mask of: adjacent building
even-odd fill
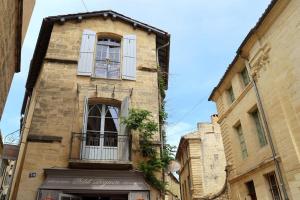
[[[1,200],[5,200],[8,199],[9,191],[10,193],[10,188],[15,167],[15,163],[17,159],[19,149],[19,145],[4,144],[4,147],[2,156],[1,171],[2,177],[0,189],[0,198]]]
[[[61,200],[121,200],[125,199],[136,200],[162,199],[164,195],[145,179],[144,174],[138,171],[138,165],[142,158],[139,148],[140,141],[137,134],[131,134],[121,120],[127,117],[130,109],[135,108],[144,109],[150,111],[154,121],[159,122],[159,111],[163,97],[160,92],[166,88],[168,81],[169,52],[170,36],[167,32],[112,11],[103,11],[48,17],[43,20],[29,72],[22,111],[23,119],[20,147],[10,198],[14,200],[50,199]],[[153,138],[153,143],[157,144],[159,149],[161,142],[161,136],[158,131]],[[162,180],[163,172],[157,172],[157,177]],[[164,87],[159,87],[158,81],[166,83]]]
[[[197,131],[182,136],[177,151],[176,158],[180,164],[181,168],[178,173],[179,173],[181,195],[181,199],[188,200],[204,199],[206,198],[216,196],[211,199],[227,199],[226,176],[225,168],[226,164],[220,128],[219,124],[217,123],[218,117],[217,115],[211,115],[211,123],[198,123]]]
[[[180,194],[180,185],[178,180],[174,175],[174,174],[170,172],[166,176],[165,174],[166,184],[167,182],[166,191],[165,200],[180,200],[181,195]]]
[[[219,83],[212,92],[208,99],[216,103],[219,116],[218,122],[221,128],[229,174],[228,178],[232,199],[274,199],[278,200],[283,199],[297,200],[300,196],[300,109],[300,70],[299,66],[300,60],[299,54],[300,50],[300,31],[299,27],[300,11],[300,0],[273,0],[255,26],[249,33],[240,46],[233,61],[229,66]]]
[[[0,87],[0,121],[3,112],[6,100],[13,77],[14,73],[19,72],[20,70],[21,52],[21,48],[29,23],[35,2],[35,0],[5,0],[0,2],[0,41],[0,78],[1,82]]]

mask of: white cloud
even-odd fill
[[[167,142],[172,145],[178,146],[181,136],[185,135],[185,134],[189,133],[194,129],[195,129],[194,125],[184,122],[180,122],[172,125],[168,125],[166,131],[167,129]]]

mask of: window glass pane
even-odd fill
[[[120,42],[115,40],[106,38],[102,38],[101,40],[100,38],[97,44],[96,56],[95,69],[95,76],[97,77],[104,78],[119,79],[120,77]]]
[[[110,47],[109,50],[109,57],[110,61],[116,62],[120,62],[120,47]]]
[[[96,60],[106,60],[108,52],[108,46],[101,45],[97,45],[96,52]]]
[[[107,72],[107,76],[108,78],[117,79],[120,77],[120,64],[118,63],[110,63],[112,64],[108,65]]]
[[[232,87],[231,86],[228,90],[229,98],[232,104],[233,101],[234,102],[235,99]]]
[[[256,110],[256,111],[252,113],[252,114],[255,124],[257,131],[259,141],[261,146],[265,146],[267,143],[266,137],[265,136],[264,129],[263,129],[260,117],[258,110]]]
[[[107,70],[108,64],[107,66],[106,61],[96,61],[95,68],[95,76],[97,77],[106,78],[107,76]]]
[[[118,116],[119,111],[118,108],[111,106],[107,106],[106,109],[105,121],[104,136],[104,146],[108,146],[115,147],[117,146],[118,132],[119,127]]]
[[[247,156],[248,158],[248,154],[246,145],[244,137],[242,130],[241,124],[240,126],[239,124],[236,128],[238,136],[238,137],[240,144],[242,155],[242,156],[244,160]]]
[[[248,83],[250,82],[250,79],[246,68],[244,68],[241,72],[242,79],[245,86],[249,84]]]
[[[89,105],[89,112],[87,126],[86,145],[97,146],[99,146],[100,145],[99,140],[101,124],[101,105],[99,104],[96,105]]]

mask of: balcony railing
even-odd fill
[[[101,161],[130,161],[130,145],[131,147],[130,137],[127,135],[119,135],[116,133],[112,133],[107,132],[103,134],[101,134],[90,132],[85,133],[72,133],[71,143],[70,148],[70,160],[83,160],[90,161],[88,160]]]

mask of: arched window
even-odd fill
[[[100,38],[97,43],[96,52],[95,72],[95,76],[97,77],[104,78],[119,79],[120,77],[120,41],[118,40],[107,38]]]
[[[87,124],[86,146],[99,146],[116,147],[118,142],[119,122],[119,108],[114,106],[102,104],[93,104],[89,106]]]

